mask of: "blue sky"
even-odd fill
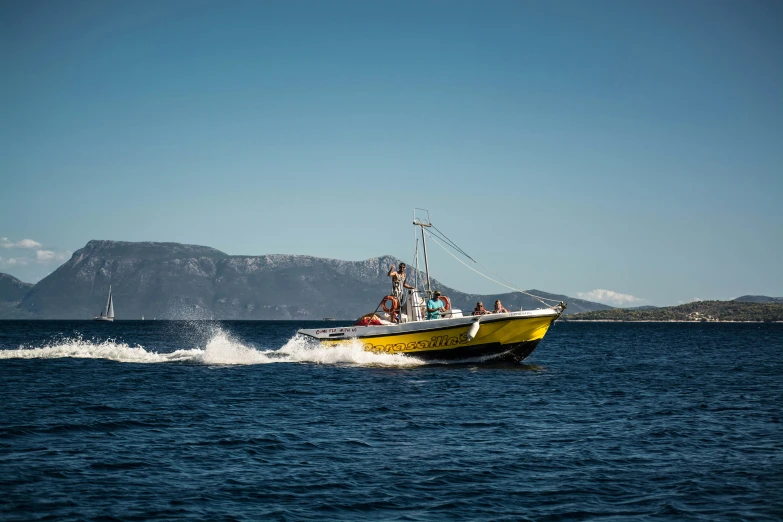
[[[290,253],[358,260],[389,253],[410,261],[413,252],[411,208],[428,207],[437,226],[477,259],[520,286],[626,304],[675,304],[696,299],[726,299],[745,294],[783,295],[783,5],[780,1],[426,2],[220,2],[138,1],[0,1],[0,238],[0,270],[34,283],[91,239],[171,241],[208,245],[232,254]],[[440,253],[432,252],[432,274],[454,288],[485,293],[504,291]]]

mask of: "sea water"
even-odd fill
[[[0,321],[0,520],[56,519],[391,520],[582,520],[780,520],[783,516],[783,324],[614,324],[556,323],[531,357],[523,363],[426,364],[413,358],[364,352],[357,344],[328,349],[296,336],[296,329],[342,325],[334,322],[138,322]]]

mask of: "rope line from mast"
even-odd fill
[[[452,245],[455,249],[464,255],[469,259],[480,266],[493,275],[512,287],[517,291],[521,291],[515,283],[509,280],[498,274],[488,267],[480,262],[476,260],[466,253],[454,243],[446,238],[451,247]],[[443,237],[439,236],[435,234],[430,231],[430,233],[444,240],[445,234],[438,230],[438,231]],[[549,299],[554,302],[558,302],[556,300]],[[546,297],[541,299],[547,299]]]
[[[478,262],[474,259],[458,246],[451,240],[441,231],[434,225],[430,226],[440,234],[441,238],[456,250],[475,263]],[[435,234],[433,233],[430,231],[431,234]]]
[[[529,293],[522,290],[513,282],[505,278],[488,267],[482,263],[469,256],[467,256],[477,264],[490,273],[512,287],[517,291],[533,297],[540,300],[549,301],[556,303],[559,303],[560,301],[556,299],[546,298]]]
[[[535,295],[520,289],[515,286],[503,283],[492,278],[470,266],[459,258],[440,243],[432,232],[429,232],[433,241],[445,251],[459,262],[471,270],[483,277],[504,287],[512,290],[532,297],[548,307],[552,306],[544,301],[559,302],[559,300],[547,298]],[[465,255],[476,263],[491,272],[489,269],[466,254]],[[494,273],[493,274],[502,279],[502,277]]]

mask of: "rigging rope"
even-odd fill
[[[512,287],[516,290],[520,291],[517,286],[512,282],[506,279],[478,261],[474,259],[466,253],[460,248],[450,240],[448,240],[450,246],[454,246],[456,250],[457,250],[464,255],[469,259],[483,268]],[[432,235],[443,238],[434,233],[430,232]],[[445,237],[445,233],[444,235],[440,230],[437,231]],[[557,302],[557,300],[549,299],[554,302]],[[547,299],[539,296],[542,299]]]
[[[552,306],[545,301],[559,302],[559,300],[541,297],[524,291],[514,286],[509,285],[493,279],[472,267],[460,259],[445,247],[436,239],[436,235],[431,232],[429,232],[434,242],[450,255],[465,266],[483,277],[504,287],[529,296],[534,298],[546,306]],[[484,268],[492,273],[498,278],[505,279],[496,274],[482,264],[478,262],[454,245],[458,251]],[[454,244],[449,239],[448,242]]]
[[[451,240],[441,231],[434,225],[430,226],[437,231],[441,235],[443,240],[445,241],[456,250],[472,261],[478,262],[474,259],[463,250],[459,247]],[[429,232],[434,235],[431,231]]]

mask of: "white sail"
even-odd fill
[[[111,290],[111,286],[110,288],[109,297],[108,299],[106,311],[106,316],[113,319],[115,314],[114,313],[113,299],[112,297]]]
[[[101,311],[99,315],[94,317],[93,319],[99,321],[113,322],[114,318],[114,309],[112,293],[110,285],[109,293],[105,309]]]

